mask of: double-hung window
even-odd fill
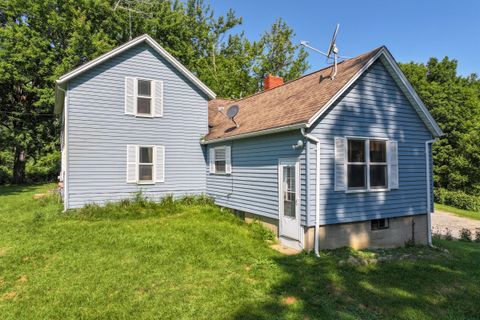
[[[139,151],[138,174],[138,182],[153,182],[153,172],[154,168],[153,155],[153,147],[139,147]]]
[[[348,137],[348,138],[335,138],[335,190],[340,191],[344,190],[352,192],[359,191],[374,191],[394,189],[398,188],[398,167],[397,142],[392,140],[373,138],[368,138]]]
[[[127,155],[126,159],[127,171],[127,183],[152,184],[159,182],[164,182],[165,176],[165,150],[164,146],[133,145],[127,145]]]
[[[347,180],[348,190],[384,189],[388,188],[387,179],[387,141],[383,140],[360,139],[354,138],[352,139],[347,139]]]
[[[211,147],[209,155],[210,159],[210,173],[221,174],[230,174],[232,170],[231,167],[231,146],[220,146],[218,147]]]
[[[137,115],[143,115],[152,116],[152,81],[148,80],[137,79]]]
[[[150,80],[142,78],[126,77],[125,80],[125,114],[141,117],[153,118],[163,116],[163,81],[159,80]]]

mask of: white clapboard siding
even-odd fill
[[[125,114],[129,114],[134,115],[136,112],[136,79],[132,77],[126,77],[125,80]]]

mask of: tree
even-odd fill
[[[410,63],[400,65],[403,71],[427,106],[432,115],[441,127],[445,134],[433,147],[435,165],[434,169],[436,186],[453,190],[462,190],[468,193],[480,194],[480,146],[478,134],[480,126],[480,83],[475,75],[463,77],[457,75],[457,61],[445,57],[442,61],[432,57],[426,64]]]
[[[262,52],[255,65],[254,70],[256,76],[260,87],[263,87],[263,79],[269,74],[277,75],[284,78],[286,82],[300,77],[309,67],[307,60],[308,54],[300,45],[294,45],[292,39],[295,35],[294,31],[282,19],[278,19],[273,24],[270,31],[264,33],[260,40],[260,44]]]

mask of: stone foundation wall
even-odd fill
[[[412,240],[412,234],[416,245],[426,245],[428,240],[428,233],[427,214],[419,215],[389,218],[389,228],[378,230],[371,230],[371,221],[365,221],[349,223],[328,225],[324,225],[319,227],[320,245],[320,249],[333,249],[343,247],[351,247],[355,249],[370,248],[387,248],[404,246],[408,242]],[[278,220],[264,217],[249,213],[242,213],[246,222],[250,223],[256,220],[260,222],[267,228],[271,230],[278,236]],[[314,250],[314,227],[305,228],[304,246],[305,250]],[[411,226],[414,221],[414,227]]]
[[[389,228],[378,230],[371,230],[371,221],[367,221],[320,226],[319,231],[320,242],[319,245],[320,249],[331,249],[343,247],[351,247],[355,249],[370,248],[387,248],[404,246],[408,242],[414,240],[415,244],[420,245],[426,245],[428,240],[428,233],[427,214],[410,216],[389,218]],[[314,246],[314,228],[312,227],[305,230],[305,238],[310,240],[305,242],[305,250],[313,250]],[[414,222],[414,227],[411,223]]]

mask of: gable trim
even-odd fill
[[[402,91],[406,96],[411,98],[410,101],[422,120],[430,131],[436,138],[444,134],[431,115],[428,110],[403,73],[398,66],[390,52],[384,46],[382,49],[373,57],[346,83],[344,87],[335,94],[316,114],[309,119],[306,125],[309,129],[325,112],[327,112],[330,108],[346,90],[348,90],[351,86],[375,61],[381,57],[385,57],[385,60],[398,78],[402,85],[398,85]],[[396,81],[395,77],[392,78]]]
[[[188,79],[193,82],[196,86],[210,98],[212,99],[216,98],[216,94],[191,72],[147,34],[145,34],[130,41],[118,47],[75,69],[61,76],[56,82],[56,87],[63,87],[65,83],[86,71],[123,52],[143,42],[147,43],[149,45],[158,53],[168,61]],[[62,107],[60,98],[54,109],[59,112]]]

